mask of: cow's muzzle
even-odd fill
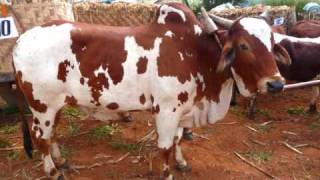
[[[267,82],[267,91],[270,93],[275,93],[280,92],[282,91],[284,87],[284,83],[282,81],[276,80],[277,81],[273,81]]]

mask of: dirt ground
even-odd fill
[[[185,157],[192,168],[192,172],[182,173],[174,169],[174,162],[172,157],[171,165],[173,173],[177,179],[268,179],[269,177],[247,164],[236,156],[235,152],[262,169],[269,174],[279,179],[320,179],[320,114],[307,114],[307,107],[311,94],[309,89],[281,93],[281,95],[266,95],[258,97],[258,111],[255,120],[249,120],[246,116],[246,99],[239,98],[239,105],[230,109],[227,117],[213,125],[207,127],[194,129],[197,135],[193,141],[183,141],[182,145]],[[96,179],[159,179],[160,169],[160,160],[155,142],[152,138],[145,142],[137,143],[140,139],[148,134],[153,129],[154,121],[149,113],[132,113],[135,122],[128,123],[120,122],[106,125],[106,123],[92,120],[78,121],[77,112],[70,111],[64,114],[61,123],[58,128],[59,138],[63,156],[67,158],[74,170],[69,170],[64,172],[68,179],[85,180]],[[21,149],[21,135],[16,115],[1,116],[0,123],[0,179],[45,179],[39,153],[35,152],[32,160],[27,159]],[[285,146],[284,141],[299,150],[301,154],[292,150]],[[4,151],[4,147],[16,147],[16,150]]]

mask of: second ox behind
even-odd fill
[[[257,92],[282,91],[284,80],[279,73],[275,60],[289,61],[289,57],[274,41],[273,34],[270,27],[264,20],[253,18],[243,18],[233,23],[232,27],[223,35],[226,40],[222,50],[214,37],[216,27],[210,19],[206,18],[206,28],[198,21],[190,9],[181,4],[171,3],[160,6],[157,11],[157,17],[155,21],[147,25],[136,27],[117,27],[65,22],[54,22],[42,27],[36,27],[23,34],[19,39],[13,53],[17,82],[28,101],[32,111],[33,119],[31,134],[33,141],[43,156],[44,170],[51,179],[62,179],[63,175],[56,168],[66,161],[61,157],[54,131],[57,124],[56,117],[59,110],[66,104],[70,104],[102,109],[111,112],[118,112],[134,110],[149,110],[155,115],[158,138],[158,143],[163,159],[163,178],[172,179],[169,169],[169,154],[175,147],[175,159],[180,170],[189,170],[187,163],[183,157],[179,143],[183,128],[214,123],[224,117],[228,110],[232,93],[234,80],[242,95],[249,96]],[[26,130],[24,138],[30,138]],[[27,153],[31,154],[31,149],[27,149]]]

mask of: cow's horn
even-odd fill
[[[212,33],[217,30],[218,30],[217,26],[216,25],[209,16],[206,11],[202,6],[201,8],[202,16],[204,17],[205,21],[205,25],[206,31],[209,31],[206,33]]]
[[[231,28],[231,27],[234,22],[233,20],[229,20],[225,18],[220,17],[212,14],[210,14],[210,18],[215,22],[219,24],[225,28],[227,28],[227,29]]]
[[[266,6],[264,10],[264,12],[262,12],[259,16],[263,17],[267,19],[269,19],[270,13],[270,7],[268,6]]]

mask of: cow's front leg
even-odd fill
[[[181,139],[183,132],[183,128],[179,127],[177,130],[175,140],[175,158],[177,164],[176,165],[177,170],[184,172],[188,172],[191,171],[191,167],[189,166],[188,166],[187,162],[184,158],[182,153],[182,149],[180,145]]]
[[[256,105],[257,97],[255,96],[253,96],[249,98],[248,109],[247,117],[252,120],[255,118],[256,110]]]
[[[316,107],[317,100],[319,96],[319,87],[317,86],[313,86],[312,89],[312,96],[311,101],[309,107],[309,113],[313,113],[317,112],[317,105]]]
[[[160,110],[159,114],[157,114],[156,119],[156,125],[158,136],[158,146],[160,149],[161,156],[163,161],[163,171],[162,175],[165,180],[169,180],[173,179],[173,175],[170,172],[169,160],[170,154],[172,150],[175,136],[178,126],[178,119],[177,113],[169,112],[171,111],[167,112],[164,110]]]

